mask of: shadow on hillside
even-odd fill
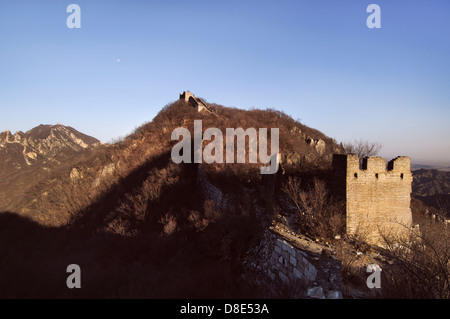
[[[252,225],[249,218],[230,221],[227,217],[213,223],[205,230],[200,232],[186,226],[169,236],[162,236],[159,219],[171,206],[181,210],[202,202],[195,185],[196,165],[184,165],[177,181],[162,189],[159,197],[153,202],[149,202],[149,210],[143,223],[134,236],[123,236],[104,231],[111,214],[121,202],[124,196],[140,188],[152,169],[166,167],[170,161],[168,152],[146,162],[110,188],[97,201],[81,212],[69,225],[60,227],[45,227],[29,219],[10,212],[0,213],[0,298],[243,298],[260,297],[258,290],[238,278],[242,270],[236,261],[225,261],[221,251],[224,237],[232,237],[233,231],[249,237],[246,224]],[[78,264],[81,269],[81,289],[69,289],[65,283],[70,274],[65,271],[70,264]],[[244,245],[248,238],[238,238],[233,245]],[[180,224],[184,223],[180,216]]]
[[[169,153],[164,154],[146,162],[109,189],[99,200],[83,211],[70,225],[61,227],[45,227],[29,219],[10,212],[0,213],[0,298],[259,298],[264,295],[255,287],[240,279],[241,270],[237,250],[245,251],[250,241],[254,239],[255,223],[251,218],[243,216],[224,217],[210,225],[203,231],[185,227],[169,236],[161,236],[161,226],[157,221],[171,204],[183,209],[196,202],[202,202],[195,185],[196,165],[185,165],[178,181],[163,189],[154,206],[150,205],[148,216],[136,235],[130,236],[121,236],[103,231],[108,221],[108,214],[117,207],[124,195],[141,186],[152,168],[165,168],[169,162]],[[75,263],[81,267],[81,289],[69,289],[66,285],[67,278],[70,274],[66,272],[67,266]],[[228,244],[228,260],[221,251],[224,244]]]
[[[124,194],[130,193],[139,188],[148,177],[149,171],[152,169],[162,169],[166,167],[170,160],[171,152],[165,152],[160,155],[152,158],[148,160],[136,168],[125,177],[121,178],[118,182],[114,184],[93,203],[88,207],[77,213],[71,223],[71,227],[82,228],[88,231],[93,231],[102,227],[104,227],[108,220],[108,214],[114,212],[123,198]],[[191,171],[195,168],[185,165],[182,170],[187,173],[184,177],[189,182],[196,173]]]
[[[30,220],[8,212],[2,212],[0,218],[0,298],[225,298],[258,297],[257,291],[238,279],[239,271],[230,263],[202,251],[205,239],[198,234],[188,237],[187,233],[181,233],[176,236],[162,238],[154,235],[132,238],[128,238],[110,234],[97,234],[93,235],[73,229],[44,227]],[[65,283],[69,274],[66,270],[69,264],[78,264],[81,269],[81,289],[68,289]]]

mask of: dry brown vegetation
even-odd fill
[[[0,213],[0,272],[5,280],[0,281],[0,297],[75,297],[203,298],[258,297],[263,295],[258,288],[240,280],[241,259],[249,247],[259,241],[264,226],[255,218],[253,200],[266,207],[277,206],[277,199],[270,190],[270,179],[263,179],[259,173],[260,164],[218,164],[204,165],[210,180],[229,196],[230,204],[225,211],[218,210],[212,201],[205,200],[196,185],[196,164],[174,164],[170,159],[170,150],[177,141],[171,141],[171,132],[177,127],[186,127],[193,133],[193,119],[203,119],[203,129],[215,126],[224,132],[227,127],[280,128],[280,149],[283,154],[297,154],[299,160],[285,170],[297,173],[281,177],[276,187],[291,200],[297,211],[295,227],[304,234],[332,242],[342,258],[344,271],[349,279],[358,266],[354,252],[366,249],[359,241],[333,241],[335,236],[344,234],[345,222],[343,203],[333,197],[328,186],[332,153],[341,149],[333,140],[276,110],[240,110],[214,105],[216,115],[201,114],[181,100],[166,106],[152,121],[136,129],[131,135],[112,144],[84,150],[57,167],[44,179],[32,185],[13,213]],[[387,296],[402,297],[448,297],[448,276],[445,284],[443,266],[448,258],[448,247],[437,240],[448,237],[441,235],[430,238],[436,232],[431,226],[430,231],[423,227],[422,240],[404,250],[394,247],[386,252],[395,262],[384,268]],[[82,289],[74,292],[65,288],[65,268],[72,263],[80,264],[83,272]],[[318,154],[305,141],[305,136],[324,140],[327,146],[324,154]],[[415,272],[414,276],[405,278],[405,267]],[[424,283],[413,282],[423,277]]]
[[[310,184],[301,182],[300,178],[289,176],[282,187],[282,191],[287,194],[297,209],[296,219],[300,232],[310,235],[313,238],[332,239],[338,235],[342,235],[345,229],[345,209],[343,203],[334,199],[331,195],[328,189],[325,181],[314,178]]]
[[[383,277],[386,297],[393,298],[449,299],[450,299],[450,229],[446,224],[435,220],[424,214],[415,217],[415,222],[419,224],[419,229],[415,229],[410,232],[410,238],[406,241],[401,238],[386,238],[386,247],[382,250],[382,254],[386,262],[383,271]]]
[[[427,299],[450,299],[449,285],[450,265],[450,229],[444,223],[432,219],[430,215],[424,213],[430,208],[417,200],[412,200],[413,223],[420,226],[409,231],[409,238],[392,236],[392,234],[386,234],[383,247],[372,247],[363,242],[363,238],[348,238],[347,240],[333,243],[337,254],[342,263],[344,286],[344,293],[349,296],[359,298]],[[368,290],[365,281],[368,275],[366,266],[374,263],[380,265],[382,269],[381,278],[381,290]]]
[[[257,190],[264,184],[259,173],[259,165],[239,165],[213,164],[205,166],[210,179],[224,191],[231,199],[226,211],[218,211],[211,202],[205,200],[196,185],[196,164],[174,164],[170,159],[170,150],[176,142],[171,140],[171,132],[177,127],[184,126],[193,132],[193,119],[203,119],[203,128],[218,127],[224,131],[228,127],[280,127],[280,148],[295,152],[311,153],[311,149],[301,139],[292,141],[290,127],[297,126],[310,135],[334,143],[319,132],[302,125],[281,112],[256,110],[246,111],[215,106],[217,116],[197,113],[193,108],[180,100],[165,107],[152,121],[136,129],[133,134],[112,144],[88,149],[65,161],[50,172],[47,178],[33,185],[16,208],[22,217],[4,212],[0,215],[1,239],[0,248],[7,257],[0,260],[0,273],[8,275],[0,284],[0,297],[182,297],[186,298],[205,297],[258,297],[258,290],[239,280],[241,257],[260,235],[262,226],[256,222],[252,207],[252,197],[261,193],[245,193],[249,187]],[[65,266],[78,263],[84,271],[82,292],[70,291],[65,288]]]
[[[282,186],[282,191],[289,197],[297,212],[296,216],[298,231],[313,238],[318,238],[331,244],[336,252],[336,256],[341,262],[344,285],[344,294],[351,298],[411,298],[450,299],[449,283],[450,277],[450,228],[438,218],[433,218],[433,213],[437,212],[416,199],[412,199],[413,223],[419,225],[420,232],[415,227],[410,233],[410,238],[395,238],[386,235],[383,249],[368,245],[365,240],[363,229],[355,236],[349,237],[345,234],[345,209],[342,202],[333,200],[327,188],[326,181],[315,178],[303,180],[297,177],[288,176]],[[367,288],[365,281],[368,275],[366,266],[373,263],[381,265],[382,269],[382,290],[371,290]],[[340,240],[333,240],[336,234],[342,235]]]
[[[185,126],[193,133],[193,119],[203,119],[203,129],[215,126],[224,132],[227,127],[237,128],[260,127],[278,127],[280,131],[280,150],[284,153],[315,154],[310,162],[297,163],[305,169],[320,166],[326,166],[330,164],[329,156],[332,152],[333,147],[338,147],[333,141],[317,131],[295,121],[284,113],[273,110],[253,110],[247,111],[214,105],[217,116],[196,113],[196,110],[182,101],[178,101],[163,108],[153,121],[137,128],[133,134],[111,145],[80,153],[75,161],[70,161],[54,170],[48,179],[32,188],[26,197],[21,210],[46,225],[63,225],[87,208],[92,203],[99,202],[108,190],[118,188],[116,196],[130,196],[130,190],[125,189],[124,179],[130,180],[129,184],[140,189],[141,194],[132,198],[123,198],[115,209],[126,216],[127,205],[131,211],[141,211],[146,204],[146,197],[158,198],[162,188],[170,186],[179,173],[174,165],[170,165],[167,153],[176,142],[171,140],[171,133],[176,127]],[[211,180],[227,192],[239,194],[243,184],[258,184],[262,180],[259,171],[260,163],[254,164],[215,164],[205,165]],[[322,155],[316,154],[302,139],[302,135],[294,135],[290,131],[294,126],[313,138],[321,138],[327,142],[328,151]],[[72,179],[69,174],[75,167],[81,178]],[[141,177],[134,179],[129,176],[137,176],[136,170],[147,176],[146,183]]]

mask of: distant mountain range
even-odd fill
[[[436,165],[418,164],[412,163],[411,168],[413,171],[423,169],[429,169],[427,170],[433,169],[443,171],[450,171],[450,166],[446,165]]]
[[[431,196],[439,194],[450,194],[450,172],[442,171],[434,169],[421,169],[413,171],[413,181],[412,186],[413,194],[421,196]]]
[[[73,158],[82,151],[96,145],[101,145],[100,141],[92,137],[79,132],[71,127],[58,124],[56,125],[40,125],[24,133],[20,131],[13,134],[8,130],[0,134],[0,186],[2,190],[0,193],[0,211],[8,209],[17,208],[16,204],[26,200],[25,193],[34,185],[46,179],[49,173],[61,164]]]
[[[447,215],[449,219],[450,205],[450,172],[442,171],[434,169],[421,169],[413,171],[413,179],[412,188],[413,196],[419,199],[426,204],[434,208],[443,215]]]
[[[32,165],[38,162],[53,159],[62,151],[66,151],[70,150],[77,151],[87,148],[88,146],[101,142],[92,137],[79,132],[73,128],[58,124],[56,125],[40,125],[24,133],[20,131],[13,134],[8,130],[4,132],[0,133],[0,150],[2,158],[2,164],[8,163],[16,168],[22,167],[24,165]]]

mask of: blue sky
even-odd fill
[[[177,99],[179,93],[187,89],[210,102],[242,108],[276,108],[340,141],[362,139],[381,142],[384,146],[380,155],[390,158],[399,155],[410,155],[415,162],[434,164],[450,164],[450,1],[379,0],[237,1],[156,1],[70,0],[40,1],[0,0],[0,130],[25,131],[40,124],[65,124],[107,142],[130,133],[134,128],[152,119],[164,105]],[[73,2],[81,7],[81,29],[68,29],[66,8]],[[368,29],[366,8],[373,2],[381,7],[381,29]]]

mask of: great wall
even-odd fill
[[[334,194],[344,197],[346,205],[346,232],[348,236],[361,236],[368,244],[381,246],[387,237],[407,237],[412,227],[412,213],[410,208],[412,175],[410,158],[403,156],[395,158],[387,164],[385,159],[380,157],[369,157],[360,160],[356,155],[351,154],[343,155],[334,153],[332,163],[334,175]],[[283,291],[289,291],[294,298],[337,299],[342,298],[342,277],[341,264],[332,249],[311,241],[293,232],[286,224],[273,222],[265,231],[259,244],[249,250],[243,264],[245,270],[244,277],[257,278],[256,283],[265,290],[268,297],[279,297]],[[225,211],[227,203],[226,196],[216,187],[210,183],[201,163],[197,171],[197,182],[206,199],[213,201],[218,209]],[[204,102],[189,92],[184,92],[179,97],[197,108],[198,112],[205,110],[211,112]],[[267,184],[273,187],[273,181]],[[276,159],[281,160],[280,153]]]
[[[184,92],[180,94],[180,100],[184,100],[186,102],[190,104],[197,109],[198,112],[205,111],[210,112],[208,113],[213,113],[213,111],[211,107],[205,102],[201,99],[197,97],[196,97],[189,91],[184,91]]]

